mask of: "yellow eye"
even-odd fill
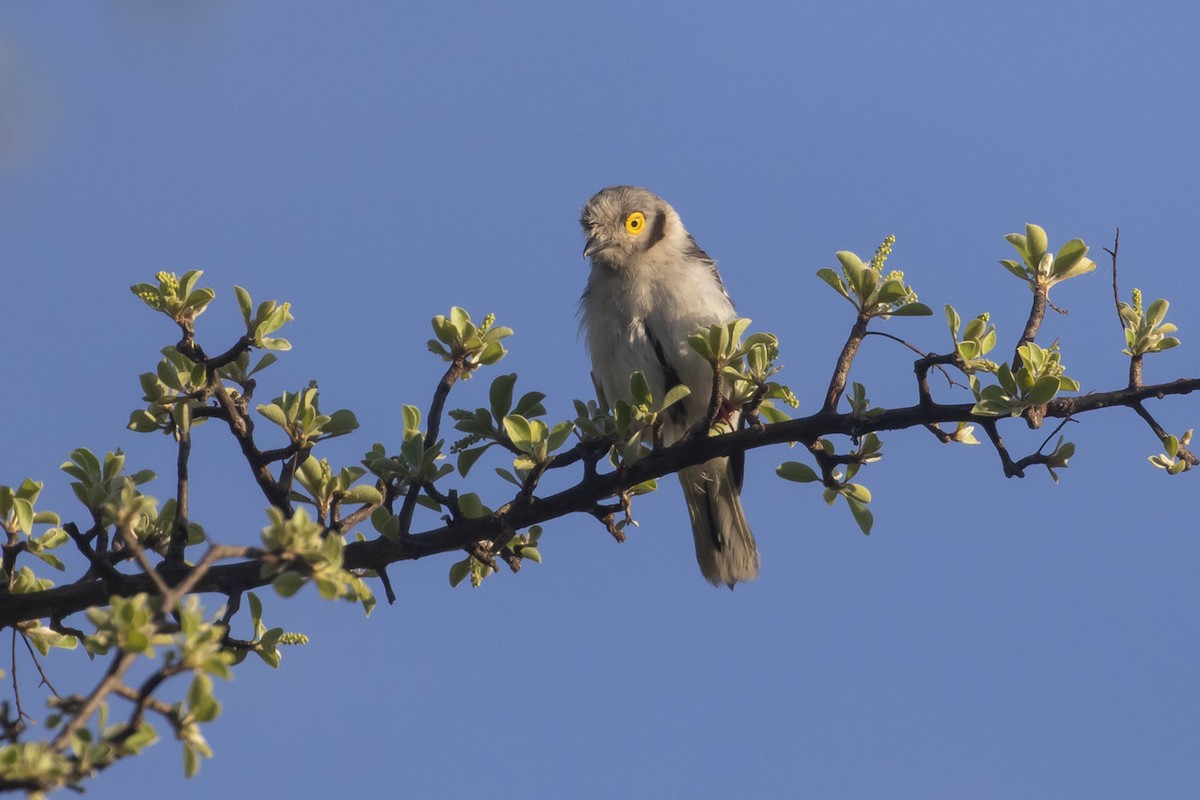
[[[631,212],[627,217],[624,224],[627,232],[631,235],[637,235],[642,233],[645,227],[645,217],[643,213],[639,211]]]

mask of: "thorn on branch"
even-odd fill
[[[927,424],[923,426],[932,433],[941,443],[946,444],[952,443],[955,439],[953,435],[947,433],[941,429],[938,425],[932,424]]]
[[[386,599],[389,605],[393,605],[396,601],[396,595],[394,591],[385,565],[375,569],[375,571],[384,589]]]

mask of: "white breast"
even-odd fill
[[[582,320],[587,332],[587,343],[597,378],[610,402],[629,398],[628,379],[634,370],[643,371],[656,398],[661,398],[668,387],[662,383],[663,368],[649,336],[658,339],[666,361],[693,393],[685,403],[689,425],[706,411],[712,383],[712,368],[687,346],[687,337],[701,327],[734,319],[735,311],[708,264],[686,259],[675,247],[664,247],[661,253],[647,254],[631,272],[620,272],[593,265]]]

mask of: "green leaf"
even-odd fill
[[[1026,249],[1030,266],[1036,268],[1045,254],[1048,246],[1048,240],[1044,229],[1034,223],[1026,223]]]
[[[829,268],[822,268],[815,274],[846,299],[851,300],[850,295],[844,282],[841,277],[833,270]]]
[[[652,396],[645,377],[642,371],[638,370],[633,372],[629,379],[630,391],[634,404],[641,405],[649,405],[652,401]]]
[[[869,491],[866,487],[859,484],[848,483],[841,487],[841,493],[849,500],[853,500],[865,504],[871,502],[871,495]]]
[[[1052,375],[1045,375],[1038,379],[1025,399],[1029,404],[1037,406],[1046,404],[1056,396],[1060,388],[1060,381],[1059,377]]]
[[[1068,272],[1079,264],[1089,250],[1088,246],[1080,239],[1074,238],[1064,244],[1055,256],[1053,274],[1056,278],[1064,273]]]
[[[961,318],[953,306],[946,304],[944,308],[947,321],[952,336],[957,337],[961,324]]]
[[[557,424],[550,431],[547,438],[548,446],[548,452],[553,452],[563,445],[575,427],[573,422],[568,421],[564,421]]]
[[[1073,266],[1069,268],[1059,269],[1056,267],[1053,272],[1053,277],[1056,281],[1060,281],[1079,276],[1090,272],[1096,270],[1096,262],[1090,259],[1086,258],[1080,260]]]
[[[512,403],[513,389],[518,376],[514,373],[498,376],[492,381],[489,391],[489,402],[492,415],[494,419],[501,420],[509,413]]]
[[[251,297],[247,290],[240,286],[234,286],[235,293],[239,307],[248,331],[251,322],[252,304]]]
[[[278,425],[286,430],[288,426],[288,420],[284,411],[280,406],[273,404],[261,404],[255,407],[257,411],[270,421]]]
[[[291,343],[285,339],[281,338],[260,337],[259,345],[265,349],[277,351],[287,351],[291,349]]]
[[[490,515],[490,510],[483,505],[477,494],[473,493],[464,493],[458,497],[459,509],[465,518],[472,519],[477,519]]]
[[[190,741],[185,741],[183,747],[184,769],[185,778],[192,778],[198,773],[201,765],[201,760],[202,752],[200,747]]]
[[[546,414],[545,409],[541,402],[545,397],[544,393],[532,391],[523,395],[512,410],[512,413],[529,418],[540,416]]]
[[[532,444],[532,435],[529,423],[524,417],[515,414],[506,416],[503,420],[505,431],[515,447],[523,452],[529,452]]]
[[[778,476],[786,480],[804,483],[820,481],[820,477],[812,468],[805,464],[793,461],[788,461],[778,466],[776,470]]]
[[[847,503],[856,522],[864,534],[869,535],[873,524],[873,514],[866,505],[857,501],[847,497]]]
[[[933,312],[928,306],[918,302],[913,302],[901,306],[885,313],[891,316],[932,316]]]
[[[13,506],[19,527],[21,531],[27,534],[31,533],[33,522],[34,512],[32,503],[28,499],[21,497],[15,497],[13,500]]]
[[[351,488],[344,493],[343,498],[343,503],[359,503],[368,505],[381,503],[383,499],[381,494],[378,489],[374,486],[363,484]]]
[[[305,578],[298,573],[290,570],[279,574],[273,581],[273,586],[279,595],[286,598],[294,595],[304,584]]]
[[[481,447],[464,450],[458,454],[457,467],[460,474],[465,478],[473,466],[488,448],[492,444],[490,443]]]
[[[406,440],[418,434],[420,429],[421,412],[417,406],[406,404],[402,406],[402,417],[404,428],[404,437]]]
[[[329,421],[323,426],[322,433],[328,437],[338,436],[346,434],[358,428],[358,423],[355,414],[351,411],[347,409],[340,409],[329,415]]]
[[[470,564],[470,558],[469,557],[451,565],[449,572],[449,582],[452,587],[457,587],[463,580],[469,576],[471,571]]]
[[[1162,323],[1169,307],[1169,304],[1167,300],[1160,298],[1153,301],[1146,309],[1144,314],[1146,325],[1151,328],[1156,328]]]
[[[1016,261],[1005,259],[999,261],[999,263],[1007,269],[1011,273],[1020,279],[1028,282],[1030,278],[1027,271],[1019,264]]]

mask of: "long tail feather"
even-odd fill
[[[759,557],[755,540],[744,515],[735,478],[728,458],[723,457],[681,470],[679,476],[692,524],[697,561],[705,578],[714,585],[726,585],[732,588],[736,583],[755,579],[759,573]]]

